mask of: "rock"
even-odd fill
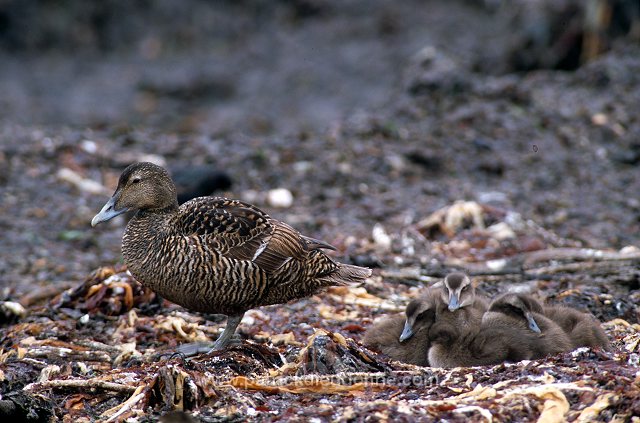
[[[293,195],[288,189],[284,188],[277,188],[269,191],[267,195],[267,201],[270,206],[278,208],[288,208],[292,206],[293,202]]]
[[[438,94],[445,95],[456,94],[468,90],[471,85],[468,74],[465,70],[460,68],[457,63],[438,50],[431,46],[428,46],[419,51],[413,58],[413,63],[408,73],[407,91],[414,96]]]
[[[232,179],[227,173],[216,169],[210,165],[200,165],[202,166],[182,167],[175,169],[171,172],[178,192],[178,202],[181,204],[191,199],[203,196],[209,196],[216,192],[230,189],[232,185]]]

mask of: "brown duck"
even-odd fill
[[[470,279],[466,274],[456,272],[448,275],[440,282],[430,287],[422,297],[411,301],[406,308],[406,317],[404,327],[399,338],[400,347],[390,341],[386,344],[404,352],[408,349],[421,360],[432,366],[438,366],[442,364],[469,362],[468,347],[468,341],[460,338],[467,338],[478,330],[488,306],[484,297],[477,295]],[[437,323],[440,330],[436,332],[436,343],[434,357],[435,363],[431,362],[430,354],[432,347],[432,328]],[[453,338],[460,340],[456,343],[451,343]],[[452,351],[453,359],[447,351]]]
[[[122,239],[122,249],[124,260],[133,276],[140,282],[165,298],[193,311],[228,315],[228,323],[212,348],[216,351],[226,346],[246,311],[256,307],[282,303],[311,295],[326,287],[361,282],[371,274],[370,269],[338,263],[323,253],[321,249],[335,249],[328,244],[302,235],[287,224],[274,219],[253,205],[241,201],[215,197],[198,197],[179,206],[175,186],[166,170],[152,163],[137,163],[129,166],[121,175],[115,193],[91,222],[93,226],[129,211],[136,212],[128,224]]]

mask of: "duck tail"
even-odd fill
[[[331,273],[319,279],[323,281],[323,285],[335,286],[338,285],[351,285],[360,284],[364,282],[366,278],[370,277],[372,273],[371,269],[348,264],[338,263],[338,269]]]

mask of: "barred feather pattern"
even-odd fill
[[[320,248],[333,248],[327,244],[302,235],[288,225],[271,218],[255,206],[236,200],[212,197],[202,197],[191,200],[178,208],[149,211],[141,210],[131,219],[123,236],[122,247],[124,259],[134,277],[143,284],[167,299],[194,311],[232,315],[260,306],[282,303],[314,294],[325,287],[361,282],[372,273],[370,269],[338,263],[322,252]]]

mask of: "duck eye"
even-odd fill
[[[142,180],[141,179],[140,177],[137,177],[133,178],[131,182],[134,184],[138,183]]]

